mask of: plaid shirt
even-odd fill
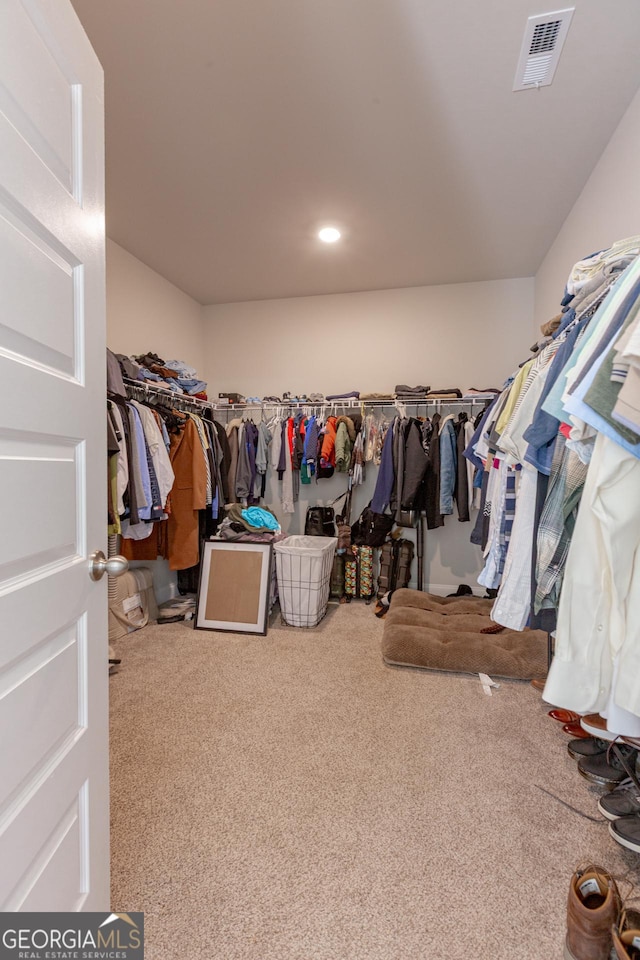
[[[539,523],[537,539],[536,589],[533,612],[538,613],[542,609],[557,608],[569,548],[573,534],[579,505],[588,469],[575,452],[567,447],[565,438],[560,432],[556,440],[547,495]]]

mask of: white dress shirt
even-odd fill
[[[544,700],[580,712],[598,712],[606,710],[611,698],[616,705],[640,716],[640,512],[640,460],[604,435],[598,434],[568,556],[559,607],[555,655],[544,691]],[[612,669],[617,658],[618,670]]]

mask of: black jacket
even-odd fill
[[[428,466],[425,479],[425,506],[428,529],[435,529],[444,525],[444,520],[440,513],[440,441],[439,437],[441,417],[438,413],[432,419],[432,431],[429,449]]]

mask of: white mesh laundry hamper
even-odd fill
[[[318,624],[325,615],[329,596],[331,572],[337,542],[336,538],[294,535],[274,544],[278,587],[282,617],[288,625],[302,627],[312,627]]]

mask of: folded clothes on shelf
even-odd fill
[[[155,365],[165,366],[165,361],[156,354],[152,352],[147,353],[134,358],[138,363],[149,368]]]
[[[459,388],[455,387],[456,388],[445,388],[437,390],[430,390],[428,396],[429,398],[436,399],[462,399],[462,393]]]
[[[411,387],[405,384],[401,384],[395,386],[395,393],[398,399],[421,399],[426,397],[430,389],[429,386],[418,385],[414,387]]]
[[[122,354],[115,355],[124,376],[134,380],[141,379],[141,365],[136,362],[132,358]]]
[[[474,397],[485,397],[499,394],[501,392],[496,388],[480,388],[470,387],[464,392],[463,398]]]
[[[327,395],[326,398],[327,402],[335,401],[351,399],[360,399],[360,392],[355,390],[348,393],[344,393],[335,395]]]
[[[182,361],[165,361],[155,353],[149,352],[132,358],[121,354],[116,355],[119,365],[124,376],[130,379],[139,380],[156,384],[160,387],[165,387],[176,393],[192,395],[206,394],[207,384],[198,378],[196,370]]]
[[[186,394],[192,395],[201,392],[206,391],[207,387],[207,383],[197,379],[190,379],[179,377],[176,382]],[[170,385],[174,381],[168,380]]]
[[[179,360],[170,360],[165,362],[158,360],[157,362],[178,373],[178,375],[184,378],[191,379],[196,377],[197,373],[196,369],[190,366],[183,361]]]
[[[141,367],[139,370],[139,376],[135,379],[141,379],[153,381],[161,381],[163,378],[158,374],[152,371],[147,368]]]
[[[179,375],[178,372],[167,367],[159,364],[154,364],[149,368],[153,373],[157,374],[164,379],[178,378]]]

